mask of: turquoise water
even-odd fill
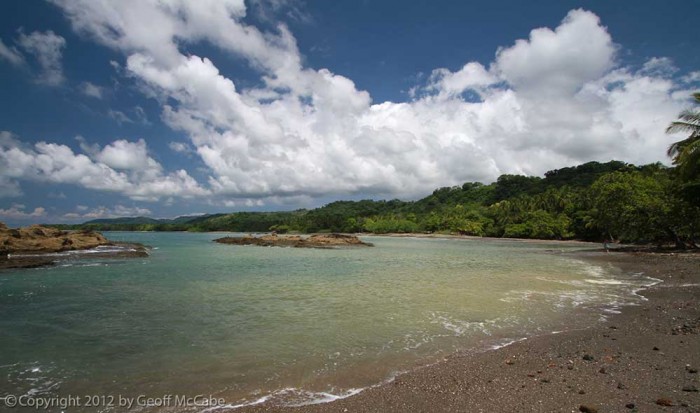
[[[578,244],[370,237],[375,248],[324,250],[219,245],[210,241],[223,234],[156,233],[107,233],[109,239],[141,242],[154,247],[150,257],[124,260],[83,260],[49,268],[0,272],[0,377],[0,394],[57,396],[74,395],[215,395],[233,406],[267,397],[284,404],[316,402],[352,393],[390,378],[398,372],[439,359],[458,349],[481,351],[536,334],[591,325],[620,306],[640,301],[634,291],[654,281],[643,276],[624,273],[614,267],[589,264],[565,252],[583,248]]]

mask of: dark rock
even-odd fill
[[[635,404],[633,403],[628,403],[624,406],[628,409],[633,409],[635,408]]]
[[[580,390],[579,390],[578,394],[583,395],[587,393],[582,389]]]
[[[316,234],[306,237],[290,235],[291,236],[279,236],[274,233],[261,236],[225,237],[213,240],[215,242],[224,244],[266,246],[267,247],[274,246],[300,248],[323,248],[354,247],[359,246],[364,247],[373,246],[373,244],[364,242],[354,235],[336,234]]]
[[[617,387],[618,389],[623,390],[627,389],[627,386],[622,383],[623,382],[618,382]]]
[[[659,351],[660,349],[658,347],[654,346],[653,349],[655,351]]]
[[[585,413],[596,413],[598,412],[597,408],[587,405],[580,405],[579,407],[579,411]]]
[[[682,391],[687,392],[698,392],[698,388],[696,386],[692,385],[687,385],[682,388]]]
[[[592,361],[596,359],[592,356],[588,354],[586,354],[581,358],[586,361]]]
[[[686,371],[691,374],[695,374],[698,373],[698,369],[697,368],[693,368],[689,366],[686,366]]]
[[[599,369],[599,373],[604,374],[608,373],[607,372],[605,368],[606,367],[602,367]]]
[[[670,399],[662,397],[663,398],[659,398],[656,400],[656,404],[660,406],[664,406],[669,407],[674,405],[672,401]]]

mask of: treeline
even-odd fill
[[[683,196],[683,185],[675,178],[676,170],[659,164],[637,166],[616,161],[606,163],[590,162],[582,165],[550,171],[543,178],[517,175],[502,175],[492,184],[469,182],[459,186],[439,188],[423,199],[409,202],[399,200],[381,201],[370,200],[334,202],[317,209],[286,212],[242,212],[177,218],[172,220],[160,220],[141,217],[97,220],[78,225],[60,227],[76,229],[143,231],[168,231],[303,232],[368,232],[377,234],[431,232],[479,236],[547,239],[577,239],[595,241],[610,239],[624,242],[665,244],[670,242],[679,247],[696,247],[700,216],[697,200]]]

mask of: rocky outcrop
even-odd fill
[[[0,251],[7,253],[22,253],[55,252],[94,248],[101,245],[109,245],[110,241],[105,238],[102,234],[92,231],[63,231],[53,228],[34,225],[17,229],[11,229],[0,222]]]
[[[138,244],[115,243],[110,241],[101,234],[94,231],[64,231],[53,228],[36,225],[16,229],[8,228],[5,224],[0,222],[0,269],[15,268],[27,268],[51,265],[58,261],[78,258],[75,254],[71,255],[70,251],[93,250],[90,258],[107,258],[142,257],[148,255],[145,246]]]
[[[350,247],[361,247],[374,246],[370,243],[364,242],[354,235],[336,234],[317,234],[309,236],[298,236],[290,235],[280,236],[275,233],[261,236],[225,237],[213,240],[216,242],[225,244],[242,245],[271,246],[302,248],[327,248]]]

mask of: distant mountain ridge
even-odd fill
[[[154,224],[184,224],[199,219],[205,219],[214,216],[224,214],[205,214],[201,215],[179,216],[175,218],[153,218],[141,216],[137,217],[127,217],[105,218],[94,219],[85,222],[80,225],[100,225],[104,224],[113,225],[131,225]]]

